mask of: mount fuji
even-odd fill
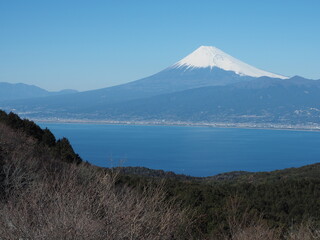
[[[42,110],[42,106],[73,110],[78,108],[89,109],[97,105],[101,106],[109,104],[159,95],[160,94],[165,94],[202,87],[213,86],[224,86],[232,83],[249,81],[263,76],[273,78],[286,79],[286,77],[261,70],[247,64],[225,53],[217,48],[209,46],[202,46],[181,60],[169,67],[151,76],[131,82],[111,87],[72,94],[56,97],[55,96],[42,98],[40,102],[38,98],[22,101],[18,101],[14,102],[13,108],[18,109],[20,105],[27,106],[32,106],[32,109],[37,108]],[[1,104],[0,107],[5,105],[7,104]]]
[[[143,79],[120,86],[125,86],[132,89],[137,88],[150,92],[162,93],[166,93],[208,86],[222,86],[237,82],[242,82],[252,80],[256,78],[263,77],[282,79],[287,79],[288,77],[272,73],[253,67],[229,55],[216,47],[208,46],[202,46],[181,60],[169,67],[158,73]]]
[[[241,122],[293,124],[317,123],[320,116],[320,81],[305,79],[297,76],[291,78],[262,70],[247,64],[214,47],[202,46],[190,54],[174,64],[160,72],[148,77],[121,85],[95,90],[58,96],[9,101],[0,101],[0,108],[9,111],[13,110],[24,117],[46,119],[50,118],[77,119],[136,121],[159,121],[222,122],[237,123]]]

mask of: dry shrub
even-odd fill
[[[258,221],[258,222],[250,224],[252,225],[247,227],[246,227],[234,233],[234,235],[230,238],[233,240],[275,240],[280,239],[278,232],[274,229],[270,228],[263,223]]]
[[[264,220],[261,214],[260,215],[255,213],[250,212],[248,207],[245,207],[244,200],[236,195],[229,198],[227,205],[227,220],[229,227],[229,235],[222,237],[214,237],[211,239],[250,240],[281,240],[285,239],[290,240],[320,240],[320,232],[319,227],[315,226],[313,222],[309,220],[304,222],[299,225],[294,225],[290,231],[286,234],[280,229],[270,227]]]
[[[64,171],[48,177],[41,181],[36,181],[29,185],[27,189],[16,191],[0,209],[0,233],[1,239],[180,239],[188,233],[188,223],[187,212],[179,208],[171,202],[166,201],[164,192],[159,188],[146,188],[142,194],[125,186],[120,188],[115,185],[115,176],[111,174],[100,174],[94,171],[90,172],[89,168],[81,166],[71,166]],[[84,172],[88,178],[84,181],[82,176]]]
[[[93,218],[92,215],[88,210],[88,199],[81,187],[73,182],[72,171],[70,177],[60,175],[60,179],[47,179],[44,181],[35,182],[29,186],[27,190],[12,195],[6,204],[1,210],[1,220],[0,235],[8,239],[89,239],[95,239],[90,237],[94,234],[96,238],[96,234],[100,223]]]
[[[297,226],[292,227],[288,234],[287,239],[292,240],[302,240],[300,239],[307,240],[313,240],[320,239],[320,229],[315,226],[309,219],[308,221],[304,221],[304,222]]]
[[[242,240],[275,240],[280,239],[280,233],[278,230],[270,228],[259,214],[250,212],[249,208],[245,206],[243,199],[242,199],[236,195],[229,198],[227,205],[227,220],[229,227],[230,235],[223,239]]]

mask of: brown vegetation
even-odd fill
[[[258,219],[251,222],[251,224],[243,228],[237,228],[237,231],[233,233],[230,237],[227,237],[224,239],[229,240],[280,240],[284,239],[289,240],[320,240],[320,231],[316,228],[309,222],[305,222],[298,226],[294,226],[290,231],[283,235],[281,235],[279,229],[269,227],[262,219]],[[215,239],[217,238],[212,238]]]
[[[289,232],[283,232],[281,228],[277,227],[270,227],[265,219],[264,220],[262,215],[258,215],[258,214],[254,212],[250,212],[249,208],[242,209],[243,207],[242,203],[243,199],[242,199],[236,195],[229,198],[228,203],[227,216],[227,220],[229,227],[229,235],[220,237],[213,237],[212,240],[218,239],[231,240],[280,240],[284,239],[289,240],[316,240],[320,239],[320,232],[317,227],[313,225],[311,221],[305,221],[299,225],[293,225]]]

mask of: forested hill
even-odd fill
[[[42,129],[32,121],[20,119],[16,114],[0,111],[0,239],[160,239],[273,239],[320,239],[320,163],[302,167],[262,173],[232,172],[206,178],[198,178],[144,168],[105,169],[93,166],[83,161],[73,150],[67,138],[57,140],[48,129]]]
[[[259,184],[269,182],[276,182],[280,180],[309,179],[315,180],[319,179],[320,169],[320,162],[315,164],[307,165],[302,167],[294,168],[289,168],[281,170],[277,170],[268,172],[256,172],[236,171],[223,173],[212,176],[206,177],[195,177],[187,175],[179,174],[170,171],[156,170],[143,167],[116,167],[112,169],[126,175],[148,177],[146,178],[165,179],[169,179],[185,181],[191,181],[205,183],[210,184],[221,183],[233,183],[231,184],[246,183]]]
[[[63,138],[56,141],[55,136],[47,129],[42,129],[32,121],[25,119],[21,120],[19,116],[11,112],[8,114],[5,112],[0,110],[0,123],[13,129],[20,133],[24,133],[25,135],[35,139],[40,146],[44,146],[49,148],[51,153],[54,157],[70,163],[79,163],[83,162],[79,155],[75,153],[71,145],[68,140],[69,139]]]

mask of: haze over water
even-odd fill
[[[208,176],[231,171],[267,171],[292,167],[296,167],[319,162],[320,150],[320,132],[273,130],[225,128],[195,127],[114,125],[83,124],[40,123],[41,128],[47,127],[54,133],[57,138],[67,137],[76,151],[85,160],[93,164],[106,167],[121,166],[139,166],[185,174],[193,176]]]

